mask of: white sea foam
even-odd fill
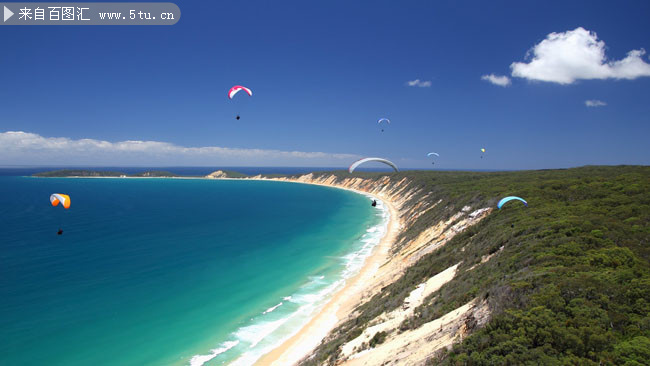
[[[240,342],[237,340],[233,341],[229,341],[225,342],[218,348],[212,349],[210,354],[206,355],[196,355],[191,358],[190,362],[190,366],[200,366],[218,356],[218,355],[223,353],[236,346]]]
[[[363,266],[367,257],[371,254],[375,246],[381,241],[388,229],[388,219],[390,215],[389,212],[380,200],[376,206],[380,208],[380,214],[383,219],[379,224],[367,229],[361,240],[362,245],[357,251],[342,257],[345,268],[343,272],[343,278],[348,278],[356,274]]]
[[[340,286],[345,282],[341,280],[333,282],[324,288],[316,292],[297,293],[292,296],[291,302],[302,305],[309,304],[313,304],[324,298],[329,294],[333,292]]]
[[[321,275],[317,276],[309,276],[308,279],[309,281],[299,287],[302,289],[307,289],[316,287],[323,284],[325,276],[324,275]]]
[[[246,327],[241,329],[236,333],[243,341],[252,342],[249,349],[254,348],[286,323],[291,322],[290,329],[286,329],[271,342],[266,342],[258,348],[246,352],[228,365],[235,366],[251,365],[263,355],[267,353],[287,340],[299,331],[306,324],[316,311],[323,305],[324,294],[333,292],[340,283],[338,280],[337,282],[325,288],[317,294],[304,295],[302,298],[305,303],[292,313],[286,317],[273,322],[263,323]]]
[[[287,321],[290,319],[288,318],[283,318],[273,321],[269,321],[261,322],[248,326],[239,329],[235,334],[235,335],[239,340],[250,344],[248,348],[254,348],[257,344]]]
[[[280,302],[280,303],[272,307],[271,307],[262,313],[263,314],[271,313],[273,311],[277,308],[283,305],[283,302]]]

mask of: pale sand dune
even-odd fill
[[[404,301],[403,305],[387,314],[382,314],[373,321],[378,323],[365,329],[361,335],[342,346],[342,357],[347,358],[354,355],[357,349],[359,349],[363,343],[368,343],[375,334],[382,331],[389,333],[397,329],[404,320],[413,316],[415,308],[421,305],[424,299],[439,289],[445,284],[453,279],[460,262],[430,278],[416,287]]]
[[[468,324],[472,324],[471,318],[475,322],[472,327],[483,325],[488,318],[489,310],[485,302],[478,302],[476,299],[416,329],[410,330],[396,335],[386,342],[375,347],[356,354],[342,364],[351,366],[390,365],[422,365],[435,352],[451,345],[466,336],[471,329],[467,329]]]

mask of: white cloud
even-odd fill
[[[585,104],[587,107],[595,107],[606,106],[607,104],[608,103],[598,100],[587,100],[586,99]]]
[[[19,131],[0,132],[0,164],[7,165],[155,165],[161,166],[184,165],[252,165],[256,166],[277,165],[329,166],[349,163],[360,156],[350,154],[234,148],[212,146],[202,147],[185,147],[166,142],[150,141],[127,141],[113,142],[91,139],[72,139],[64,137],[44,137],[37,134]]]
[[[425,81],[418,79],[414,79],[416,80],[408,81],[407,80],[407,85],[413,87],[431,87],[432,83],[431,81]]]
[[[608,60],[605,54],[605,43],[599,40],[595,32],[591,32],[580,27],[574,30],[561,33],[551,33],[542,41],[536,45],[528,52],[529,62],[515,62],[511,64],[512,76],[533,80],[569,84],[581,79],[634,79],[645,76],[650,76],[650,64],[644,61],[642,57],[645,53],[644,49],[628,51],[626,58],[616,61]]]
[[[490,75],[484,75],[480,78],[483,80],[488,81],[493,84],[504,87],[508,86],[512,83],[511,82],[510,78],[504,75],[501,76],[493,74],[488,74]]]

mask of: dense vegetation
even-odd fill
[[[58,170],[36,173],[32,176],[39,177],[118,177],[125,174],[120,172],[106,171],[96,171],[76,169],[65,169],[61,170]]]
[[[249,175],[242,173],[230,170],[222,170],[223,173],[229,178],[244,178],[249,177]]]
[[[473,172],[405,172],[390,175],[392,183],[408,177],[413,187],[421,188],[422,193],[414,202],[431,192],[427,199],[442,202],[422,216],[402,234],[408,240],[439,221],[450,217],[466,204],[475,209],[494,205],[505,195],[517,195],[529,200],[528,209],[515,201],[491,214],[409,268],[404,275],[358,309],[358,316],[337,328],[304,364],[334,363],[342,344],[358,336],[377,315],[395,309],[418,284],[452,265],[461,262],[457,276],[417,308],[414,316],[401,324],[400,331],[416,328],[476,298],[486,300],[492,313],[492,320],[450,350],[431,356],[429,364],[466,365],[524,364],[643,365],[650,361],[650,225],[650,167],[621,166],[617,167],[589,167],[561,170],[481,173]],[[496,254],[491,260],[470,270],[485,254]],[[354,174],[371,180],[381,175],[377,173]],[[374,344],[382,343],[387,335],[374,338]],[[341,179],[350,176],[343,172],[336,172]]]

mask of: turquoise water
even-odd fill
[[[385,230],[385,212],[371,207],[367,197],[337,189],[302,184],[250,181],[222,181],[175,179],[44,179],[21,177],[0,177],[0,188],[4,194],[0,202],[0,365],[193,365],[248,364],[297,330],[343,282],[343,278],[354,273]],[[68,210],[48,205],[50,193],[69,193],[73,206]],[[64,235],[55,235],[60,227]]]

